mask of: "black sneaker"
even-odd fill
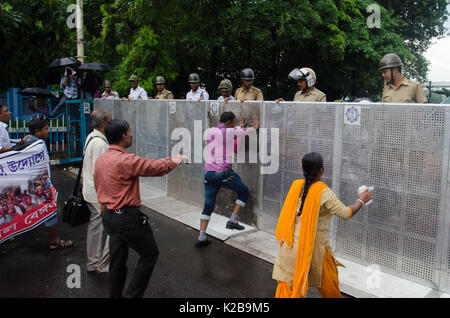
[[[226,225],[226,228],[229,229],[244,230],[245,228],[245,227],[236,222],[236,223],[229,221],[228,221]]]
[[[207,238],[206,240],[201,240],[203,241],[198,240],[195,244],[195,247],[204,247],[209,245],[210,243],[211,245],[211,240],[210,242]]]

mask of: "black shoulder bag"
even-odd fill
[[[84,159],[84,153],[83,155],[80,168],[78,174],[74,189],[73,194],[68,197],[67,201],[64,202],[63,213],[63,222],[67,222],[72,226],[78,226],[86,223],[90,221],[90,211],[86,203],[83,198],[82,193],[82,184],[80,184],[81,177]],[[91,141],[95,138],[101,138],[97,136],[95,136],[90,139],[86,145],[85,150]]]

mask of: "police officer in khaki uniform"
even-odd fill
[[[393,53],[388,53],[380,60],[379,69],[382,73],[382,76],[385,81],[386,85],[383,90],[382,95],[382,103],[426,103],[427,100],[424,94],[423,87],[419,83],[406,79],[402,74],[402,68],[403,64],[399,56]]]
[[[296,68],[292,70],[288,76],[291,79],[297,81],[299,89],[294,98],[294,102],[326,102],[326,95],[315,87],[317,79],[315,72],[310,68],[305,67],[300,69]],[[280,98],[276,100],[276,104],[285,99]]]
[[[240,72],[240,77],[242,86],[236,90],[234,98],[243,102],[249,100],[263,101],[263,95],[261,90],[253,86],[253,82],[255,78],[254,72],[250,68],[246,68]]]
[[[165,86],[166,82],[164,77],[162,76],[157,76],[155,82],[157,90],[157,94],[155,97],[155,99],[174,99],[174,96],[172,92],[166,89],[165,90]]]

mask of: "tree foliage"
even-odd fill
[[[61,57],[74,55],[76,35],[66,25],[68,1],[52,0],[30,1],[11,0],[3,1],[0,7],[0,59],[2,63],[2,76],[0,80],[1,92],[9,87],[43,86],[57,75],[46,67],[54,59]]]
[[[380,94],[383,83],[378,70],[378,62],[385,53],[396,52],[404,60],[406,76],[426,80],[428,65],[422,54],[429,47],[431,38],[445,34],[444,24],[448,14],[445,0],[403,1],[381,0],[381,28],[368,28],[367,19],[370,14],[366,10],[373,0],[176,0],[104,0],[84,1],[84,17],[87,61],[104,61],[114,68],[105,76],[113,81],[113,88],[125,96],[129,88],[128,79],[131,74],[139,75],[141,86],[154,93],[154,78],[162,74],[169,83],[168,87],[178,96],[188,90],[187,77],[190,72],[199,72],[203,83],[213,97],[217,96],[217,84],[225,77],[231,79],[236,89],[239,85],[239,71],[248,66],[256,72],[255,86],[262,89],[267,100],[281,97],[292,99],[297,85],[288,80],[287,75],[294,67],[308,66],[314,69],[318,77],[318,88],[325,92],[329,101],[347,95],[377,98]],[[7,75],[0,85],[29,86],[42,78],[31,76],[40,73],[52,58],[75,55],[75,31],[65,27],[67,1],[9,1],[1,7],[0,35],[11,47],[2,57],[9,57],[10,71],[23,64],[32,71],[21,77]],[[31,40],[30,34],[39,35],[41,47]],[[30,28],[26,35],[13,33],[23,27]],[[34,10],[18,3],[34,4]],[[20,50],[19,56],[13,56],[12,51]],[[3,17],[8,18],[13,23],[5,23]],[[35,50],[40,53],[30,58]]]

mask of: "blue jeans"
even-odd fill
[[[217,194],[221,187],[232,190],[238,194],[238,197],[235,203],[243,207],[245,207],[250,195],[249,191],[247,187],[242,181],[239,175],[232,170],[226,170],[221,172],[206,171],[204,175],[205,195],[205,202],[204,207],[201,218],[203,220],[209,220],[211,215],[214,210]]]
[[[45,227],[50,227],[56,225],[58,221],[57,215],[56,215],[49,219],[50,220],[45,221]]]

